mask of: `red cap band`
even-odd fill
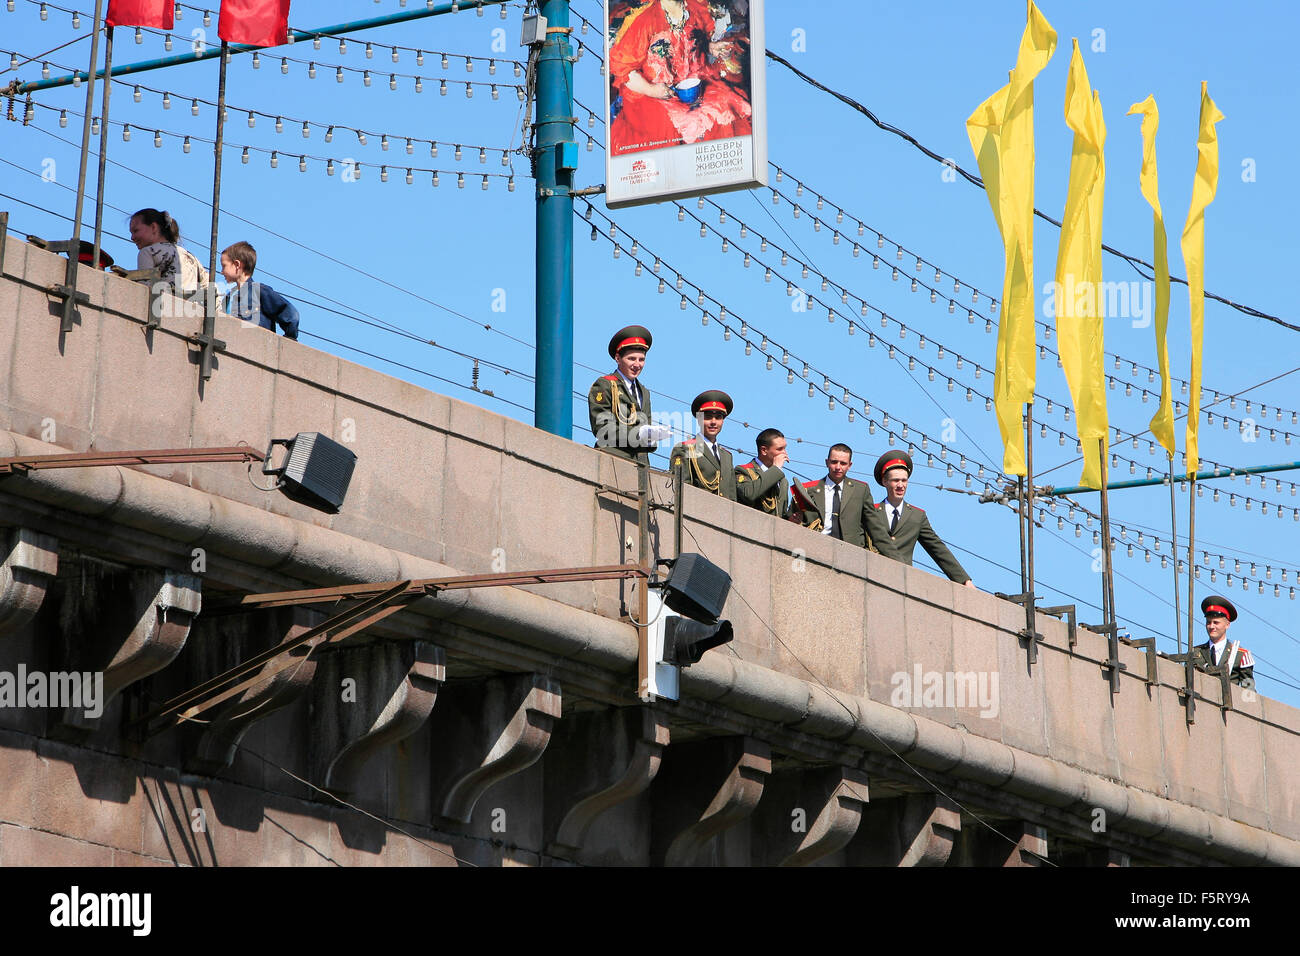
[[[714,401],[702,403],[700,407],[700,411],[707,410],[721,410],[725,411],[725,406],[722,402]]]
[[[1204,612],[1207,616],[1213,613],[1221,614],[1226,617],[1231,617],[1227,609],[1218,605],[1209,605],[1205,608]]]
[[[616,349],[616,353],[630,346],[638,346],[642,348],[648,348],[646,342],[643,338],[636,337],[626,339],[619,343]]]
[[[882,474],[892,468],[898,466],[907,467],[907,462],[902,459],[895,459],[886,463],[882,470]]]

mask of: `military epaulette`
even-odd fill
[[[908,504],[912,509],[923,514],[925,514],[924,509]]]
[[[696,441],[695,437],[684,441],[682,443],[683,446],[692,446]]]
[[[603,380],[615,381],[618,377],[617,373],[613,373],[602,377]]]
[[[874,502],[874,507],[878,510],[881,508],[884,502]]]

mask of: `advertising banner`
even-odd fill
[[[606,123],[606,200],[611,208],[767,185],[767,172],[763,0],[605,0]]]

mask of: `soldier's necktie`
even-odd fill
[[[889,529],[891,536],[895,533],[899,518],[899,510],[895,508],[891,510],[891,519]]]
[[[640,388],[638,382],[633,381],[632,388],[634,401],[638,410],[642,409],[642,404]]]
[[[842,530],[840,520],[841,499],[840,488],[837,483],[834,488],[831,518],[831,534],[833,538],[842,539]]]

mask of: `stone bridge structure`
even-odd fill
[[[0,458],[74,451],[226,446],[319,430],[356,451],[358,465],[343,512],[331,517],[254,486],[243,465],[218,463],[49,470],[0,477],[0,864],[687,865],[1240,865],[1300,863],[1300,712],[1197,674],[1194,720],[1188,723],[1182,666],[1123,643],[1113,687],[1106,638],[1039,613],[1040,642],[1026,645],[1022,607],[687,488],[684,550],[701,553],[734,579],[726,609],[736,639],[680,673],[680,700],[638,698],[637,581],[611,580],[435,592],[342,641],[316,627],[336,608],[288,606],[239,614],[214,613],[245,594],[489,572],[613,565],[637,560],[637,508],[613,489],[636,490],[632,464],[220,316],[211,378],[200,378],[204,320],[178,306],[153,324],[145,287],[82,269],[77,322],[60,331],[62,258],[8,236],[0,280]],[[240,662],[306,634],[240,694],[155,734],[139,717]],[[35,673],[103,675],[103,713],[3,696],[4,680]],[[657,558],[676,554],[672,511],[654,509],[649,534]],[[652,497],[671,506],[667,476],[653,473]]]

